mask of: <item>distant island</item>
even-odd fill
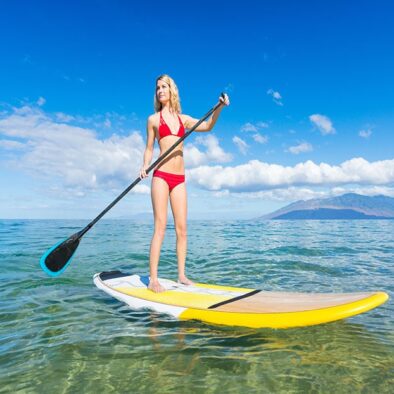
[[[258,220],[326,220],[351,219],[394,219],[394,198],[381,195],[372,197],[360,195],[355,193],[349,193],[335,197],[322,199],[300,200],[276,211],[258,218]]]

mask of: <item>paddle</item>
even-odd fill
[[[80,231],[72,235],[65,240],[59,242],[52,247],[41,257],[40,262],[41,267],[49,276],[56,277],[63,273],[64,271],[70,263],[75,252],[82,238],[99,220],[133,188],[142,180],[139,176],[135,181],[131,184],[110,204],[94,219],[84,228]],[[177,147],[181,143],[204,121],[217,109],[224,104],[220,101],[208,112],[187,132],[180,138],[165,152],[152,164],[148,168],[146,171],[147,174],[153,169]],[[224,92],[220,96],[224,98]]]

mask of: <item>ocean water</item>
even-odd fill
[[[0,392],[53,393],[104,393],[118,392],[147,393],[266,393],[390,393],[394,386],[394,221],[301,221],[239,222],[190,221],[189,228],[188,274],[195,281],[279,291],[338,292],[381,290],[388,292],[391,298],[386,304],[367,313],[345,320],[318,326],[284,330],[236,328],[211,325],[195,321],[177,321],[168,316],[148,311],[134,311],[97,289],[92,282],[93,273],[117,269],[132,273],[148,274],[148,253],[153,224],[121,220],[102,220],[84,237],[70,266],[63,275],[55,279],[47,277],[39,266],[39,258],[52,245],[84,227],[85,221],[43,221],[1,220],[0,225]],[[160,262],[160,277],[176,279],[175,239],[173,226],[169,224]]]

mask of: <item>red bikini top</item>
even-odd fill
[[[177,133],[178,134],[173,134],[162,116],[162,112],[160,110],[160,116],[159,131],[158,129],[160,139],[164,138],[165,137],[173,135],[173,136],[182,137],[185,133],[185,129],[183,124],[178,114],[179,125],[179,129]]]

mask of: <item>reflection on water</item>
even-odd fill
[[[240,392],[389,392],[393,384],[394,350],[392,301],[373,311],[347,320],[319,326],[286,330],[254,329],[223,327],[190,321],[177,321],[168,316],[148,311],[134,311],[95,288],[91,276],[98,271],[117,269],[146,274],[151,225],[124,221],[105,221],[83,240],[72,264],[63,276],[57,279],[48,278],[39,270],[38,259],[47,247],[83,226],[84,222],[50,221],[0,221],[0,251],[2,266],[0,281],[0,386],[4,392],[24,391],[29,392]],[[188,268],[191,277],[201,282],[216,283],[273,290],[308,291],[355,291],[381,289],[393,295],[394,222],[382,221],[285,222],[256,223],[190,222]],[[172,230],[165,239],[160,268],[161,277],[176,277],[175,240]]]

